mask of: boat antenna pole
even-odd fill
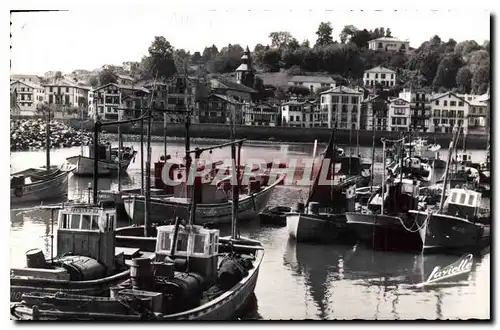
[[[117,125],[118,141],[118,185],[118,192],[122,191],[121,190],[121,165],[122,159],[121,155],[122,151],[122,142],[121,125]]]
[[[51,207],[51,241],[51,263],[53,263],[53,259],[54,257],[53,253],[54,237],[54,211]]]
[[[190,137],[191,115],[190,110],[188,106],[187,99],[187,61],[184,65],[184,103],[186,112],[185,131],[185,153],[186,161],[185,159],[186,169],[186,197],[189,198],[190,196],[190,191],[187,178],[189,178],[189,174],[192,162],[191,163],[190,146]],[[195,198],[194,190],[191,195],[191,198]],[[196,165],[197,167],[197,162]]]
[[[382,173],[381,192],[381,200],[382,198],[381,205],[381,215],[385,214],[384,213],[384,206],[385,198],[384,200],[385,194],[384,196],[385,188],[385,182],[386,178],[385,177],[386,171],[385,162],[386,142],[384,138],[381,139],[382,143],[382,158],[383,168]]]
[[[156,72],[155,79],[153,85],[153,93],[151,93],[151,97],[148,105],[147,132],[147,144],[146,148],[147,154],[145,168],[146,166],[145,185],[145,202],[144,233],[144,237],[147,237],[148,227],[150,224],[149,217],[150,219],[151,203],[150,205],[151,181],[151,132],[152,110],[151,106],[153,101],[154,92],[156,89],[156,81],[158,76],[158,72]]]
[[[232,174],[232,222],[231,220],[232,226],[232,239],[238,239],[237,230],[237,211],[239,195],[239,185],[238,187],[239,177],[238,179],[239,169],[236,163],[236,145],[231,143],[231,166],[233,167]],[[235,107],[233,107],[231,111],[231,141],[235,141]],[[226,110],[227,108],[227,100],[226,102]]]
[[[450,143],[447,161],[444,175],[444,179],[443,186],[439,208],[438,213],[441,213],[442,210],[444,205],[445,197],[446,193],[446,189],[448,182],[448,177],[449,167],[451,160],[451,156],[453,152],[453,148],[455,147],[455,144],[458,140],[459,131],[457,127],[454,128],[454,133],[452,137],[452,141]]]
[[[145,174],[144,169],[144,119],[141,119],[140,124],[140,129],[141,133],[140,134],[140,145],[141,165],[141,195],[145,195],[144,186],[144,178]],[[143,117],[144,113],[144,109],[141,109],[141,118]],[[142,93],[141,95],[141,101],[142,99]]]
[[[50,169],[50,106],[46,106],[47,112],[46,121],[47,119],[46,126],[46,171],[49,171]]]
[[[403,135],[402,143],[400,149],[400,182],[402,185],[403,175],[404,157],[404,152],[405,138]],[[395,175],[395,173],[392,174]]]
[[[98,150],[99,132],[101,125],[100,121],[98,119],[95,123],[94,127],[93,156],[94,160],[93,165],[94,165],[93,174],[93,201],[94,205],[97,205],[98,189],[98,177],[99,173],[98,168]]]
[[[167,112],[165,111],[163,115],[163,119],[164,123],[163,122],[164,133],[164,151],[165,165],[167,161]],[[166,103],[165,101],[166,106],[166,110],[168,110],[168,96],[169,84],[167,79],[166,84]]]
[[[373,193],[374,176],[375,154],[375,135],[376,137],[375,130],[375,125],[377,117],[377,113],[373,106],[373,101],[371,102],[372,112],[372,169],[370,175],[371,175],[370,182],[371,180],[370,189],[370,193]],[[385,164],[383,164],[383,167],[385,167]]]

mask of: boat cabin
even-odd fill
[[[396,178],[385,186],[388,188],[384,191],[384,211],[389,214],[404,213],[412,209],[415,209],[418,204],[419,192],[420,190],[419,181],[406,178],[400,179]],[[370,210],[377,211],[381,209],[382,198],[381,195],[381,188],[377,193],[370,201],[368,206]]]
[[[176,263],[176,267],[180,272],[183,267],[178,265],[189,263],[189,271],[197,273],[215,282],[217,276],[219,237],[220,230],[214,229],[208,229],[198,225],[188,226],[179,226],[177,234],[175,232],[175,225],[157,226],[157,237],[155,253],[157,262],[162,262],[170,259]]]
[[[451,189],[448,197],[445,204],[446,214],[457,217],[466,219],[472,221],[477,217],[481,206],[482,197],[481,193],[472,190],[462,189]]]
[[[470,153],[460,152],[458,154],[457,152],[456,162],[458,163],[467,164],[472,163],[472,156]]]
[[[71,205],[59,210],[58,219],[57,246],[57,255],[68,254],[86,256],[95,259],[109,270],[113,270],[115,258],[115,241],[116,219],[116,213],[115,209],[106,209],[101,207],[85,205]]]

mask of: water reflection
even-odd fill
[[[480,256],[474,259],[474,265],[470,273],[449,278],[433,284],[422,286],[418,285],[425,282],[436,266],[444,267],[458,261],[457,256],[413,254],[375,251],[359,246],[328,246],[305,244],[296,244],[294,240],[288,240],[282,263],[297,275],[302,278],[317,308],[316,318],[321,319],[335,319],[339,318],[352,319],[360,318],[377,319],[414,319],[415,311],[408,311],[408,301],[419,304],[418,314],[427,319],[444,318],[457,318],[456,310],[442,307],[453,304],[448,301],[451,297],[459,301],[467,301],[470,295],[475,293],[473,276],[481,260]],[[358,300],[350,309],[345,307],[351,300],[354,302]]]

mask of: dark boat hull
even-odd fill
[[[149,223],[163,223],[171,221],[177,216],[184,220],[188,219],[190,204],[188,200],[184,199],[173,199],[151,198],[151,207]],[[262,210],[266,207],[275,188],[282,180],[282,178],[272,185],[265,187],[260,191],[252,195],[241,197],[238,206],[238,220],[244,220],[255,219]],[[213,204],[198,204],[196,208],[196,213],[195,218],[197,224],[202,225],[209,223],[218,224],[227,224],[231,223],[232,211],[232,202],[222,202]],[[122,199],[127,213],[133,224],[143,224],[145,212],[145,198],[142,196],[123,196]]]
[[[243,244],[256,246],[255,259],[253,268],[249,270],[248,275],[229,290],[216,298],[196,308],[184,312],[167,315],[157,316],[157,320],[169,321],[174,320],[208,320],[217,321],[234,319],[235,315],[246,306],[253,295],[257,281],[261,263],[265,252],[261,249],[258,249],[262,246],[257,241],[244,239]],[[80,320],[109,321],[141,320],[141,316],[136,314],[113,314],[102,311],[89,313],[84,310],[85,302],[89,301],[89,297],[85,297],[79,300],[77,296],[75,301],[84,307],[71,311],[60,311],[53,309],[48,309],[42,310],[42,306],[38,313],[33,313],[33,307],[21,305],[11,308],[11,312],[17,319],[28,320]]]
[[[10,288],[11,302],[16,302],[21,301],[22,294],[35,292],[39,293],[54,294],[58,292],[62,292],[70,294],[80,295],[99,296],[108,294],[110,287],[114,286],[122,282],[129,277],[129,270],[127,270],[117,274],[101,279],[85,281],[71,281],[61,280],[41,279],[27,278],[11,276],[10,283]]]
[[[346,223],[346,219],[344,214],[317,214],[295,213],[288,213],[286,219],[288,232],[290,237],[298,242],[313,242],[336,243],[350,243],[355,240],[355,236]]]
[[[473,223],[463,219],[443,214],[433,214],[429,217],[428,213],[417,211],[410,211],[410,214],[423,224],[419,231],[424,251],[428,252],[449,251],[462,251],[471,252],[476,250],[480,250],[488,246],[490,242],[490,226],[477,223]]]
[[[376,250],[398,250],[413,251],[422,249],[422,244],[416,223],[409,223],[404,221],[401,217],[395,216],[375,214],[367,214],[347,212],[346,217],[348,226],[352,228],[356,233],[357,238],[363,243]]]

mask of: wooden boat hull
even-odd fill
[[[10,188],[11,205],[16,205],[41,201],[53,200],[65,196],[68,190],[68,177],[70,172],[62,171],[53,176],[49,176],[47,180],[37,182],[25,185],[21,188]]]
[[[410,214],[417,219],[417,221],[423,223],[419,231],[419,235],[421,239],[424,251],[428,252],[447,251],[459,251],[464,250],[469,252],[476,249],[480,250],[490,244],[490,226],[477,223],[473,223],[460,218],[443,214],[434,214],[430,215],[425,212],[411,210]]]
[[[98,296],[108,294],[110,287],[114,286],[126,280],[129,276],[129,269],[102,279],[83,281],[54,280],[52,279],[38,279],[19,276],[11,276],[10,283],[10,302],[16,302],[21,301],[22,294],[35,292],[39,293],[54,294],[58,292],[62,292],[70,294],[81,295]]]
[[[341,243],[349,243],[355,240],[353,233],[347,225],[345,215],[343,214],[317,214],[295,213],[289,213],[286,217],[287,227],[290,238],[294,239],[298,242],[310,242],[314,241],[318,242]]]
[[[406,250],[410,251],[417,250],[421,250],[422,245],[417,225],[411,221],[404,221],[400,216],[381,215],[356,213],[347,211],[346,216],[348,226],[354,230],[358,239],[364,244],[376,250]]]
[[[151,202],[150,223],[163,223],[171,221],[178,216],[182,219],[188,219],[190,205],[188,200],[168,200],[152,197]],[[281,182],[282,178],[271,185],[252,195],[241,197],[238,206],[238,220],[247,220],[256,218],[261,211],[266,207],[275,187]],[[214,204],[198,204],[196,208],[196,213],[195,218],[197,224],[202,225],[209,223],[218,224],[227,224],[231,223],[232,207],[232,202],[223,202]],[[145,197],[134,195],[132,196],[123,196],[122,199],[127,213],[133,224],[143,224],[145,211]]]
[[[256,241],[244,239],[243,243],[246,245],[253,245],[257,248],[255,255],[254,267],[250,269],[247,276],[242,279],[233,287],[218,297],[196,308],[183,312],[174,314],[164,315],[157,320],[169,321],[180,320],[211,320],[213,321],[234,319],[235,313],[241,310],[248,302],[254,292],[264,254],[260,244]],[[141,315],[127,315],[119,314],[79,312],[64,312],[51,309],[43,310],[41,306],[39,312],[33,312],[33,308],[23,305],[11,307],[11,314],[15,315],[18,319],[25,320],[83,320],[108,321],[141,320]],[[87,296],[83,299],[88,301]]]
[[[95,159],[79,155],[67,158],[66,161],[70,164],[76,167],[73,174],[80,176],[88,176],[93,175],[94,167],[94,160]],[[107,161],[98,161],[98,168],[99,176],[112,176],[117,175],[118,171],[126,171],[132,160],[131,158],[127,160],[122,160],[119,165],[117,162]]]

